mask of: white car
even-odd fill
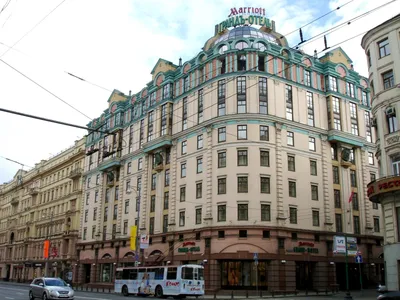
[[[39,298],[44,300],[48,300],[52,299],[53,300],[57,299],[68,300],[74,300],[74,290],[63,280],[59,278],[44,277],[40,277],[33,280],[34,281],[30,284],[29,295],[29,299],[34,300],[35,298]]]

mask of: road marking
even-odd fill
[[[24,295],[24,293],[18,292],[16,293],[19,295]]]
[[[8,297],[4,297],[7,299],[13,299],[15,298]]]
[[[20,289],[10,288],[6,288],[2,286],[1,285],[0,289],[4,290],[3,289],[7,290],[20,291],[21,291],[21,287]]]

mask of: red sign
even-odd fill
[[[314,243],[310,242],[299,242],[299,246],[303,246],[314,247]]]
[[[200,291],[200,288],[198,287],[193,287],[189,289],[191,290],[189,291]]]
[[[265,9],[260,8],[248,7],[242,7],[238,8],[231,8],[231,12],[229,16],[228,17],[234,16],[240,14],[256,14],[265,16]]]
[[[53,247],[52,250],[52,255],[53,257],[57,257],[58,255],[58,249],[55,247]]]
[[[45,240],[44,243],[43,252],[43,256],[44,258],[48,258],[49,256],[50,241],[49,240]]]
[[[378,194],[381,192],[396,190],[400,190],[400,180],[397,176],[397,178],[393,178],[385,180],[386,179],[380,180],[378,178],[378,180],[370,184],[368,187],[367,193],[368,197],[375,196],[373,195]]]
[[[193,246],[197,245],[194,243],[196,242],[184,242],[182,245],[182,247]]]
[[[170,286],[174,287],[179,286],[179,282],[175,282],[167,281],[166,283],[166,287]]]

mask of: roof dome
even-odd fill
[[[260,38],[266,40],[267,42],[276,44],[280,45],[280,43],[274,35],[265,32],[253,27],[247,26],[241,26],[232,29],[221,36],[214,42],[214,46],[221,42],[234,39],[242,38]]]

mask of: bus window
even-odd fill
[[[198,272],[199,278],[197,279],[201,280],[204,280],[204,269],[202,268],[198,268]]]
[[[182,270],[182,274],[181,278],[184,279],[194,279],[193,270],[193,268],[191,267],[183,267]]]
[[[135,269],[131,269],[129,274],[129,279],[132,280],[136,280],[137,278],[137,270]]]
[[[163,280],[164,278],[164,268],[158,268],[154,269],[155,274],[154,277],[155,280]]]
[[[119,280],[123,279],[123,271],[117,271],[116,274],[116,279]]]
[[[176,280],[177,278],[177,268],[175,267],[168,267],[167,275],[167,279],[170,280]]]
[[[125,279],[123,280],[129,279],[129,274],[130,270],[128,269],[124,269],[123,271],[122,278],[120,279]]]

